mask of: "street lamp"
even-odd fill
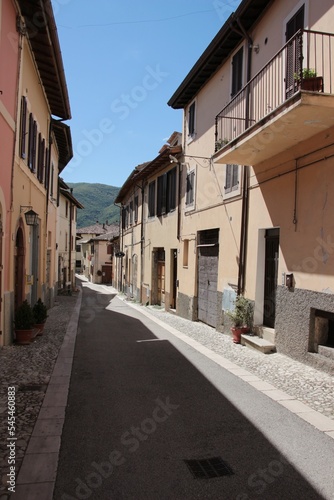
[[[37,225],[38,219],[38,214],[32,210],[33,209],[29,206],[20,206],[22,212],[24,208],[29,208],[31,209],[24,213],[25,216],[26,224],[30,226],[34,226]]]

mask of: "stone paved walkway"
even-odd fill
[[[8,452],[5,441],[7,433],[7,391],[9,386],[15,386],[17,415],[16,424],[16,463],[18,471],[23,459],[43,402],[50,378],[77,300],[76,293],[72,296],[59,296],[53,309],[49,311],[44,335],[36,338],[35,342],[28,346],[10,346],[0,349],[0,411],[2,418],[0,424],[2,439],[0,444],[1,448],[0,470],[2,482],[0,486],[0,500],[8,499],[10,495],[7,490]],[[159,308],[131,303],[132,306],[182,333],[216,353],[304,403],[313,409],[334,420],[334,377],[328,374],[305,365],[280,354],[264,355],[243,346],[234,344],[229,336],[220,333],[205,324],[192,322],[166,312]],[[83,304],[84,314],[94,315],[94,304]],[[110,287],[103,287],[105,292],[116,293],[116,290]],[[125,299],[120,293],[120,298]]]
[[[38,336],[32,344],[25,346],[12,345],[1,348],[0,353],[0,411],[1,417],[0,424],[1,440],[0,447],[1,451],[0,466],[1,477],[0,494],[0,500],[4,500],[10,497],[7,489],[8,457],[9,452],[6,441],[8,436],[7,425],[7,395],[8,387],[15,386],[15,399],[16,411],[15,430],[17,439],[15,452],[16,458],[16,472],[20,469],[27,447],[41,408],[52,372],[70,319],[77,300],[77,293],[70,296],[58,296],[54,307],[48,311],[48,316],[42,336]]]

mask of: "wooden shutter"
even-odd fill
[[[27,100],[25,96],[22,96],[21,105],[21,120],[20,141],[20,154],[21,158],[26,158],[26,137],[27,115]]]

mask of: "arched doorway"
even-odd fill
[[[24,298],[24,258],[25,254],[24,241],[24,236],[23,231],[20,226],[17,231],[16,240],[15,265],[15,309],[23,302]]]

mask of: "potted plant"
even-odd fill
[[[294,76],[302,90],[305,90],[317,92],[323,91],[323,78],[317,76],[316,70],[312,68],[303,68],[301,73],[295,73]]]
[[[232,334],[234,343],[240,343],[242,333],[247,333],[251,330],[253,323],[253,305],[251,301],[240,295],[236,297],[234,310],[230,311],[227,311],[227,315],[230,319],[233,325],[231,329]]]
[[[47,314],[47,308],[40,298],[38,300],[33,307],[33,312],[35,319],[35,326],[38,330],[38,334],[36,335],[43,335],[44,325],[48,315]]]
[[[15,333],[15,339],[17,344],[22,345],[26,345],[30,343],[33,338],[34,327],[35,323],[35,319],[33,311],[30,305],[26,299],[20,306],[16,309],[14,317]]]
[[[222,139],[220,139],[216,141],[215,146],[215,150],[217,151],[222,148],[230,142],[230,140],[226,138]]]

